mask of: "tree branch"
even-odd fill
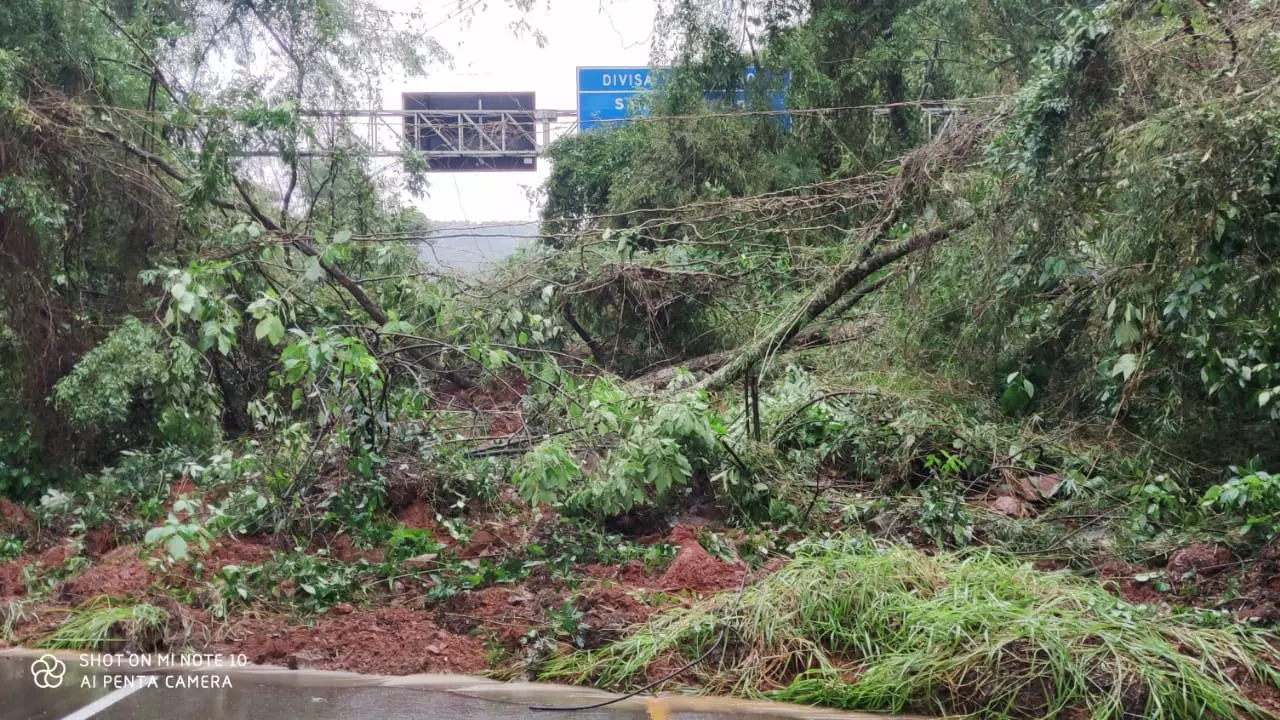
[[[320,266],[333,280],[346,289],[371,318],[380,325],[385,325],[389,320],[389,316],[374,302],[357,282],[340,269],[323,259],[315,246],[305,237],[288,233],[281,226],[260,210],[249,194],[242,181],[233,176],[233,181],[250,214],[264,227],[287,238],[294,247],[307,256],[317,258]]]
[[[570,326],[579,337],[588,347],[596,363],[602,367],[607,367],[603,350],[595,340],[577,320],[570,305],[567,301],[563,306],[563,315]]]
[[[847,312],[868,296],[878,291],[897,275],[897,271],[891,271],[875,282],[858,288],[853,292],[848,294],[832,305],[826,313],[829,321],[837,321]]]
[[[732,359],[713,374],[698,383],[695,387],[705,390],[718,390],[735,381],[751,366],[784,347],[805,327],[868,277],[884,267],[913,252],[933,245],[948,237],[950,233],[968,226],[972,221],[972,216],[948,225],[941,225],[929,230],[917,232],[908,238],[851,265],[814,290],[800,309],[767,333],[738,351]]]
[[[283,238],[305,255],[317,258],[321,267],[331,279],[346,289],[367,314],[381,326],[389,322],[389,317],[372,299],[357,282],[339,268],[323,259],[315,246],[306,237],[288,232],[279,224],[261,210],[250,195],[242,180],[233,175],[232,180],[250,215],[269,231]],[[187,183],[187,176],[161,157],[137,146],[117,133],[101,128],[93,128],[96,134],[114,143],[124,151],[156,167],[171,178],[181,183]],[[245,211],[229,201],[211,200],[214,207],[241,212]]]

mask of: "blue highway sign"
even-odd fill
[[[653,69],[645,67],[579,67],[577,71],[577,110],[579,129],[586,130],[619,124],[635,114],[646,115],[648,110],[631,102],[641,93],[653,90],[668,69]],[[769,107],[774,110],[785,110],[785,88],[789,85],[790,75],[784,77],[783,88],[770,94]],[[746,106],[746,91],[740,88],[735,93],[735,105],[742,108]],[[755,68],[747,68],[745,83],[751,83],[755,78]],[[708,92],[706,96],[708,100],[720,100],[724,94]],[[783,127],[790,128],[790,117],[782,116]]]
[[[630,102],[639,92],[652,90],[656,79],[653,70],[645,67],[595,68],[579,67],[577,71],[578,122],[581,130],[587,130],[597,127],[611,125],[624,120],[630,115],[632,108]]]

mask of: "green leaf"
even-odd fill
[[[189,554],[187,541],[182,536],[175,533],[169,540],[167,544],[167,550],[170,557],[179,561],[187,559]]]
[[[1116,327],[1114,331],[1114,342],[1117,347],[1123,347],[1134,344],[1140,341],[1142,337],[1141,333],[1137,326],[1129,322],[1125,322]]]
[[[1112,366],[1109,373],[1111,377],[1121,374],[1126,382],[1138,367],[1138,358],[1134,354],[1128,353],[1119,357]]]
[[[186,286],[175,286],[172,292],[180,311],[185,314],[189,315],[193,314],[198,299],[196,295],[187,291]]]
[[[251,303],[246,307],[246,311],[250,313],[253,317],[260,319],[266,316],[275,304],[276,301],[270,297],[261,297]]]
[[[257,325],[255,331],[255,339],[263,339],[265,336],[272,345],[277,345],[283,338],[285,330],[281,321],[276,315],[272,314],[264,317]]]
[[[1018,385],[1011,384],[1002,392],[999,402],[1002,411],[1006,414],[1012,414],[1020,411],[1026,408],[1030,403],[1030,396],[1026,393],[1025,388]]]
[[[660,495],[666,492],[672,485],[671,473],[664,468],[654,466],[650,468],[650,474],[653,479],[656,492]]]
[[[318,257],[309,257],[306,262],[306,267],[304,276],[307,281],[315,282],[321,279],[326,274]]]

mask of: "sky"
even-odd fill
[[[378,0],[387,10],[406,11],[421,6],[429,24],[441,23],[432,34],[454,57],[453,67],[434,66],[425,77],[393,78],[383,87],[383,108],[400,109],[402,92],[484,92],[535,91],[538,109],[575,109],[577,66],[645,66],[649,61],[651,36],[656,8],[655,0],[540,0],[526,20],[546,38],[541,49],[530,32],[518,38],[510,27],[522,14],[503,0],[491,0],[470,18],[454,17],[459,3],[424,0]],[[527,197],[549,174],[548,162],[540,160],[537,172],[433,172],[427,198],[413,203],[431,220],[482,222],[535,219],[537,212]]]

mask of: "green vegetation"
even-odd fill
[[[11,534],[0,535],[0,561],[12,560],[22,555],[25,549],[25,544],[23,540]]]
[[[1042,573],[983,552],[930,556],[903,546],[882,548],[863,538],[841,537],[801,547],[791,565],[746,590],[740,600],[729,592],[689,609],[664,613],[627,639],[602,650],[555,659],[544,672],[545,677],[623,687],[643,683],[647,666],[676,667],[724,637],[726,642],[714,661],[683,676],[709,688],[866,711],[973,712],[982,717],[1042,717],[1082,708],[1094,719],[1130,714],[1153,718],[1222,717],[1261,712],[1234,692],[1238,669],[1261,682],[1275,682],[1274,656],[1264,633],[1244,629],[1204,627],[1188,616],[1159,619],[1150,609],[1129,605],[1093,585],[1060,573]]]
[[[432,223],[412,206],[428,185],[427,158],[410,150],[397,174],[375,165],[362,141],[318,117],[380,93],[384,79],[440,67],[450,46],[422,16],[389,13],[370,0],[187,1],[9,0],[0,12],[0,639],[56,647],[165,646],[190,607],[221,623],[274,622],[317,632],[404,610],[427,625],[422,657],[489,657],[495,672],[637,687],[722,645],[672,680],[691,688],[853,708],[1019,717],[1233,717],[1254,713],[1280,679],[1274,648],[1280,524],[1280,263],[1280,11],[1273,2],[1009,0],[754,0],[730,5],[661,0],[653,62],[673,68],[629,125],[567,137],[548,147],[538,243],[478,275],[425,271],[416,253]],[[786,77],[787,117],[768,110]],[[738,562],[754,573],[739,597],[735,582]],[[511,0],[522,33],[532,4]]]
[[[108,601],[102,601],[85,607],[72,613],[49,637],[43,646],[56,649],[85,649],[117,652],[126,647],[133,647],[135,652],[147,652],[161,645],[165,637],[166,627],[171,616],[164,610],[149,604],[113,605]]]
[[[18,625],[31,617],[31,606],[35,603],[31,600],[18,598],[11,598],[0,601],[0,639],[7,641],[14,639],[14,632]]]

